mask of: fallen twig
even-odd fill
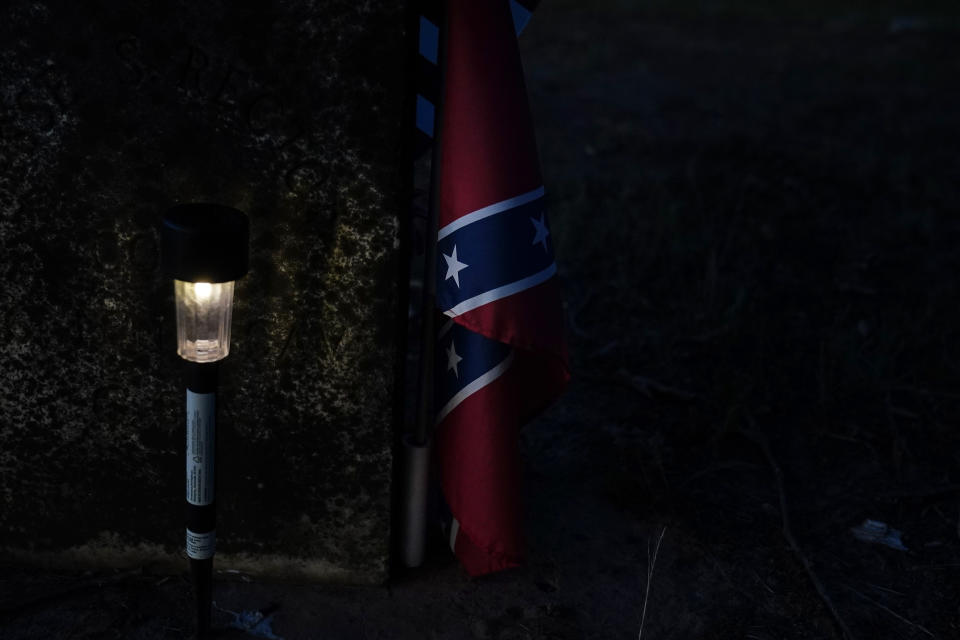
[[[681,389],[667,385],[653,379],[638,375],[632,375],[622,368],[619,373],[627,384],[649,398],[652,398],[654,393],[662,395],[675,397],[684,400],[696,400],[702,398],[701,394]]]
[[[942,397],[954,399],[960,399],[960,394],[953,392],[927,389],[908,385],[899,385],[890,387],[890,391],[895,391],[929,396]]]
[[[586,359],[591,360],[602,356],[614,350],[620,344],[618,340],[613,340],[604,346],[598,349],[587,355]]]
[[[661,543],[667,527],[664,527],[661,531],[651,558],[648,539],[648,560],[646,586],[639,631],[637,640],[641,640],[643,630],[653,574]]]
[[[881,603],[870,598],[864,594],[848,586],[848,589],[868,602],[876,606],[902,622],[910,626],[919,630],[932,638],[937,638],[934,634],[924,627],[907,619],[884,605]]]
[[[752,419],[748,417],[752,427],[750,435],[761,448],[775,476],[779,497],[783,536],[794,554],[800,561],[810,581],[830,613],[845,639],[854,640],[854,636],[829,596],[825,587],[814,570],[811,562],[801,549],[794,536],[790,522],[782,471],[773,454],[766,436],[754,427]]]

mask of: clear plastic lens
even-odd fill
[[[214,283],[195,283],[175,280],[175,290],[177,321],[178,353],[184,359],[196,362],[212,362],[226,357],[229,352],[234,282]]]

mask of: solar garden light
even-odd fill
[[[245,214],[235,209],[217,204],[197,203],[178,205],[168,210],[163,217],[161,231],[162,271],[174,280],[177,332],[177,353],[183,359],[186,389],[186,549],[190,562],[196,598],[197,637],[209,634],[212,600],[212,571],[215,546],[215,448],[216,402],[219,362],[229,354],[234,283],[248,271],[249,224]]]

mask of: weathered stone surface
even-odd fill
[[[222,367],[219,433],[218,566],[304,578],[367,582],[385,579],[388,555],[398,296],[404,70],[404,2],[279,2],[275,3],[175,2],[8,2],[0,28],[0,556],[61,565],[152,563],[182,570],[183,402],[175,343],[172,284],[159,275],[157,221],[163,209],[180,201],[217,201],[246,211],[251,219],[251,273],[237,285],[231,354]]]

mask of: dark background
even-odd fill
[[[404,102],[405,66],[404,3],[309,2],[247,4],[227,2],[2,2],[0,17],[0,560],[24,558],[58,567],[141,563],[156,568],[182,567],[183,477],[183,399],[171,280],[160,275],[158,225],[163,210],[177,203],[211,201],[241,209],[251,218],[250,274],[237,281],[230,358],[223,363],[219,393],[219,516],[222,560],[284,576],[378,584],[388,577],[395,371],[403,346],[398,344],[396,319],[406,311],[399,286],[401,221],[406,211]]]
[[[596,579],[622,582],[617,596],[594,606],[623,621],[623,630],[607,633],[595,614],[586,635],[626,637],[645,585],[648,543],[666,527],[643,638],[816,638],[849,636],[863,638],[957,637],[958,629],[957,373],[957,192],[957,15],[941,7],[885,3],[643,3],[605,3],[593,10],[546,4],[523,41],[560,262],[564,265],[576,380],[552,420],[567,427],[542,426],[527,432],[532,473],[552,476],[543,495],[556,496],[587,484],[596,490],[596,503],[631,514],[637,529],[596,526],[597,517],[563,519],[544,539],[569,536],[587,558],[603,553]],[[856,540],[850,530],[870,517],[902,531],[906,552]],[[620,562],[606,556],[606,548],[620,548]]]
[[[567,306],[574,379],[563,399],[523,433],[530,559],[524,569],[470,581],[440,545],[422,570],[398,574],[388,586],[372,589],[279,586],[223,576],[215,598],[224,610],[263,609],[276,602],[273,630],[283,638],[752,638],[955,638],[960,630],[958,510],[958,252],[957,194],[960,18],[948,3],[786,2],[726,2],[545,2],[521,38]],[[139,574],[107,576],[18,575],[4,581],[8,638],[181,638],[188,582]],[[902,532],[903,550],[859,540],[851,532],[869,518]],[[234,618],[220,610],[221,625]]]

